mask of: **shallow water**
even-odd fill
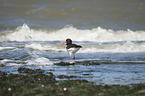
[[[64,46],[58,46],[64,41],[60,40],[54,41],[52,40],[48,41],[48,40],[44,38],[39,38],[43,40],[37,41],[33,38],[33,35],[38,36],[36,35],[40,35],[36,33],[34,34],[33,31],[28,26],[24,25],[23,26],[9,33],[6,32],[2,37],[6,41],[1,41],[0,46],[0,63],[5,65],[5,67],[1,67],[0,70],[10,73],[18,74],[18,73],[17,69],[20,67],[24,67],[34,69],[40,68],[46,71],[45,74],[50,71],[54,73],[54,75],[58,76],[60,75],[73,76],[75,77],[69,78],[62,78],[64,79],[57,78],[57,80],[78,79],[86,79],[86,80],[94,82],[96,84],[124,84],[145,83],[145,50],[144,41],[137,41],[136,38],[132,37],[133,41],[117,41],[113,39],[114,41],[103,42],[103,39],[101,42],[89,41],[83,41],[84,37],[83,39],[79,41],[74,41],[74,43],[81,44],[84,48],[80,49],[76,55],[76,60],[69,60],[69,55],[66,51]],[[23,30],[27,29],[28,27],[28,33],[32,35],[32,38],[28,38],[25,36],[30,36],[25,33],[21,35],[19,35],[23,37],[21,40],[19,36],[15,36],[16,32],[24,32]],[[55,63],[64,62],[75,62],[78,61],[82,63],[75,63],[75,65],[71,65],[65,66],[54,65]],[[96,61],[101,64],[99,65],[90,65],[89,66],[83,65],[87,61]],[[48,32],[44,33],[49,36],[50,34],[58,34],[57,36],[59,35],[58,31],[52,33]],[[10,37],[14,35],[16,40],[15,41]],[[101,30],[106,30],[107,32],[106,28]],[[45,36],[43,32],[41,34]],[[67,30],[65,29],[60,29],[63,30]],[[71,29],[66,29],[69,30]]]
[[[50,0],[28,0],[30,1],[22,0],[1,0],[0,3],[0,64],[4,64],[6,66],[0,68],[0,70],[5,72],[18,74],[17,68],[24,67],[33,69],[40,68],[44,70],[46,75],[50,71],[54,73],[56,76],[60,75],[75,76],[72,78],[63,78],[63,80],[70,79],[85,79],[93,82],[96,84],[120,84],[145,83],[145,28],[145,6],[145,2],[141,0],[110,0],[108,3],[104,0],[92,0],[92,2],[85,0],[74,1],[64,0],[56,0],[58,1]],[[59,46],[66,38],[70,38],[74,41],[72,42],[83,46],[76,55],[76,61],[69,60],[69,55],[66,51],[65,46]],[[70,63],[78,61],[83,63],[75,63],[75,65],[63,66],[54,65],[54,63],[58,63],[63,62],[61,61]],[[82,65],[87,61],[97,61],[101,65]],[[59,77],[57,80],[61,80]]]

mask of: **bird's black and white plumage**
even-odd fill
[[[72,59],[72,55],[74,60],[75,58],[75,53],[81,48],[83,47],[80,45],[72,44],[72,40],[70,39],[66,39],[66,41],[59,45],[62,45],[66,43],[66,49],[67,51],[70,55],[70,59]]]

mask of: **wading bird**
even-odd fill
[[[70,39],[66,39],[66,41],[61,44],[60,45],[60,46],[66,43],[66,49],[70,56],[70,59],[72,59],[72,55],[74,60],[75,58],[75,53],[81,48],[83,47],[80,45],[72,44],[72,40]]]

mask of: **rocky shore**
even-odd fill
[[[18,70],[19,74],[16,74],[8,73],[0,71],[0,96],[145,96],[145,84],[141,84],[125,85],[94,85],[93,83],[86,80],[70,80],[56,80],[56,78],[72,78],[75,76],[63,76],[65,75],[56,76],[52,73],[50,71],[47,75],[42,73],[44,73],[44,70],[38,69],[33,69],[35,70],[20,67]]]

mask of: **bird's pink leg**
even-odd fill
[[[70,54],[70,60],[72,60],[72,56]]]

